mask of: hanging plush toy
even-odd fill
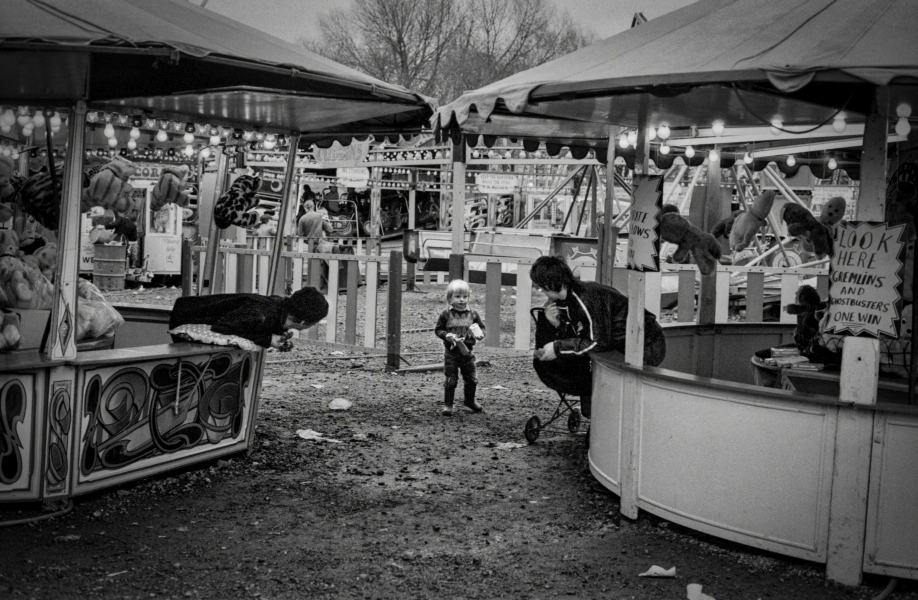
[[[41,273],[38,269],[23,262],[17,255],[19,244],[18,236],[12,230],[0,230],[0,308],[50,308],[53,295],[53,286]]]
[[[189,173],[189,169],[185,164],[180,166],[166,166],[152,191],[151,210],[156,212],[166,204],[173,203],[181,207],[187,206],[190,198],[187,192],[185,192],[186,182]]]
[[[767,190],[757,196],[749,209],[740,213],[736,218],[730,234],[730,246],[732,251],[740,251],[746,248],[753,240],[758,232],[766,223],[766,219],[772,208],[775,197],[775,191]]]
[[[11,312],[0,311],[0,352],[4,351],[15,350],[19,345],[21,337],[21,325],[19,315]]]
[[[819,335],[819,325],[823,310],[826,308],[826,303],[821,302],[819,294],[816,289],[808,285],[803,285],[798,288],[795,303],[789,304],[784,308],[786,313],[797,316],[797,324],[794,335],[794,343],[801,352],[808,352],[814,339]]]
[[[219,198],[214,207],[214,219],[218,228],[225,229],[231,225],[247,228],[253,227],[260,222],[263,215],[273,215],[275,211],[268,209],[258,209],[258,203],[257,192],[261,185],[261,179],[256,175],[242,175],[236,179],[227,191]]]
[[[12,160],[6,157],[0,156],[0,201],[6,201],[10,200],[16,191],[10,180],[14,173],[14,165]]]
[[[787,203],[784,208],[782,214],[782,220],[787,224],[787,230],[790,235],[799,237],[812,245],[815,253],[820,256],[834,256],[833,240],[830,229],[821,223],[804,207],[794,203]]]
[[[48,281],[53,283],[54,279],[54,273],[57,265],[58,245],[54,243],[41,246],[31,254],[25,254],[20,250],[21,257],[24,262],[38,270]]]
[[[708,275],[716,270],[717,260],[721,257],[722,251],[720,245],[712,235],[704,232],[692,225],[677,212],[664,212],[660,218],[660,230],[662,240],[677,245],[677,251],[672,255],[675,262],[682,263],[690,252],[703,275]]]
[[[19,195],[21,208],[47,229],[56,230],[59,224],[63,173],[61,167],[55,167],[55,178],[47,171],[41,171],[29,177],[24,183]]]
[[[743,211],[739,210],[734,210],[731,215],[723,219],[716,224],[711,231],[711,234],[716,238],[722,238],[729,239],[733,227],[736,219]]]
[[[94,206],[102,206],[106,208],[113,208],[124,191],[128,181],[136,172],[136,165],[121,157],[115,157],[97,173],[91,177],[89,186],[83,190],[83,197],[84,203]]]
[[[843,219],[846,209],[846,202],[843,197],[837,196],[830,199],[823,205],[818,221],[831,229]]]

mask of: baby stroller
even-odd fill
[[[560,356],[552,361],[544,362],[535,357],[532,364],[539,378],[545,385],[558,393],[559,402],[551,415],[544,424],[536,414],[527,420],[524,431],[527,442],[531,444],[537,440],[541,431],[567,414],[567,428],[570,433],[578,434],[584,419],[578,406],[580,397],[590,395],[592,391],[592,378],[590,358],[586,355],[579,356]],[[546,344],[557,339],[576,337],[565,314],[561,314],[561,326],[557,329],[551,326],[544,314],[544,308],[534,308],[529,311],[536,324],[536,348],[541,348]],[[572,400],[570,396],[575,396],[579,400]]]

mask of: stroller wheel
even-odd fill
[[[570,412],[567,423],[569,431],[572,433],[577,433],[580,427],[582,419],[581,413],[579,408],[573,408]]]
[[[526,423],[524,432],[527,442],[531,444],[536,441],[540,433],[541,423],[538,416],[532,416]]]

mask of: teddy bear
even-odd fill
[[[730,247],[734,252],[743,250],[751,243],[761,227],[766,224],[766,220],[772,208],[775,197],[775,191],[767,190],[757,196],[749,209],[741,212],[735,219],[730,235]]]
[[[117,155],[107,164],[102,167],[97,173],[92,176],[88,187],[83,189],[83,206],[102,206],[106,208],[112,208],[127,189],[128,181],[136,172],[136,166],[131,162]]]
[[[54,272],[57,264],[58,246],[55,242],[40,247],[30,254],[26,254],[20,250],[20,254],[23,262],[39,270],[45,278],[52,282],[54,281]]]
[[[13,161],[9,158],[0,156],[0,201],[4,201],[8,200],[16,193],[16,189],[11,183],[11,178],[14,174],[15,167]]]
[[[820,256],[834,256],[834,251],[832,234],[829,228],[818,221],[807,208],[790,202],[784,206],[782,213],[782,219],[787,226],[788,235],[799,237],[806,243],[812,244],[813,252]]]
[[[660,234],[662,240],[677,245],[677,249],[673,256],[673,260],[678,263],[684,262],[690,252],[703,275],[708,275],[716,269],[717,262],[722,253],[721,247],[713,235],[704,232],[691,224],[677,212],[669,210],[663,210],[660,219]]]
[[[190,198],[187,192],[185,192],[186,182],[189,172],[189,168],[185,165],[179,166],[168,166],[164,167],[162,172],[152,191],[151,210],[155,212],[167,203],[173,203],[183,208],[188,205]]]
[[[831,229],[843,219],[846,209],[846,200],[840,196],[835,196],[827,201],[822,207],[818,221]]]
[[[795,303],[788,304],[785,308],[786,313],[797,316],[797,324],[794,335],[794,343],[801,352],[807,352],[811,346],[813,341],[819,334],[820,320],[827,305],[821,301],[818,291],[810,285],[802,285],[797,289]]]
[[[19,315],[11,312],[0,311],[0,352],[4,351],[15,350],[19,345],[21,337],[21,324]]]
[[[711,233],[715,238],[720,238],[729,239],[729,237],[737,216],[744,211],[739,210],[735,210],[727,217],[721,220],[712,228]]]
[[[19,243],[18,236],[11,230],[0,230],[0,308],[50,308],[53,295],[53,285],[42,275],[39,270],[23,262],[18,255]]]
[[[225,229],[231,225],[235,225],[244,228],[250,228],[259,223],[264,215],[274,215],[274,210],[259,208],[257,193],[261,185],[261,178],[256,175],[246,174],[238,177],[224,194],[215,203],[213,213],[215,222],[218,228]]]

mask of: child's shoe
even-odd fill
[[[475,399],[476,386],[471,386],[466,384],[464,388],[464,392],[465,398],[464,404],[474,412],[482,412],[483,408]]]

